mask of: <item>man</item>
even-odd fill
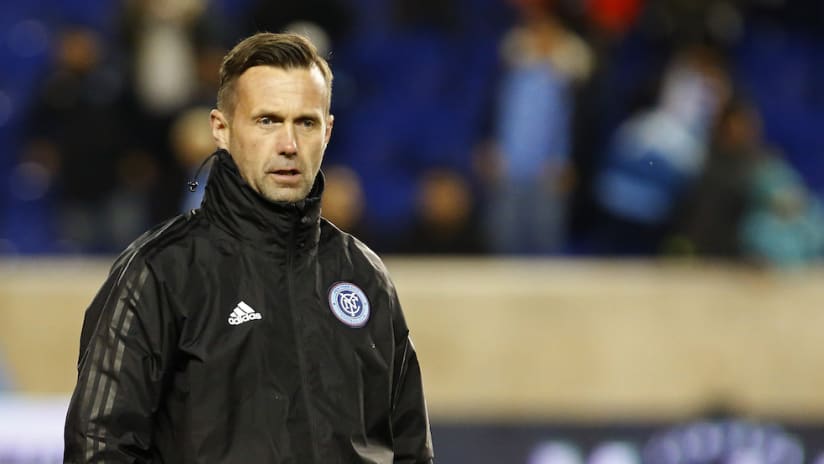
[[[330,108],[332,73],[308,41],[296,35],[261,33],[240,42],[226,57],[221,67],[217,109],[211,112],[211,128],[217,147],[202,208],[158,226],[134,242],[117,260],[107,281],[87,311],[81,337],[78,383],[70,404],[65,433],[65,462],[276,463],[432,463],[433,454],[419,366],[393,285],[380,259],[364,245],[319,216],[323,177],[317,173],[334,124]]]

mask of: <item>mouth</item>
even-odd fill
[[[300,171],[297,169],[278,169],[280,170],[276,170],[270,171],[270,172],[277,175],[299,175]]]
[[[281,169],[277,170],[269,171],[269,175],[273,176],[276,182],[283,184],[297,184],[300,180],[300,171],[296,169]]]

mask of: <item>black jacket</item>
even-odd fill
[[[65,431],[65,462],[262,463],[326,464],[341,463],[431,463],[433,456],[419,365],[392,282],[379,258],[366,246],[320,217],[321,174],[306,200],[296,203],[273,204],[263,199],[243,182],[231,157],[223,151],[216,155],[201,209],[176,218],[144,234],[116,260],[109,277],[86,312],[81,338],[77,385],[70,404]]]

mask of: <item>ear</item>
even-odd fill
[[[216,108],[210,111],[210,122],[213,138],[218,148],[228,150],[229,146],[231,132],[228,120],[222,112]]]
[[[333,127],[334,123],[334,115],[330,114],[329,114],[327,118],[326,131],[324,137],[324,147],[328,144],[331,137]]]

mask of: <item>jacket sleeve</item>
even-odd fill
[[[426,464],[434,462],[434,456],[428,414],[423,389],[421,370],[413,343],[410,338],[402,314],[399,310],[400,319],[397,323],[396,332],[395,377],[396,381],[393,396],[392,423],[395,463],[400,464]]]
[[[157,408],[170,355],[172,318],[161,294],[160,286],[149,266],[133,258],[127,263],[115,268],[86,312],[81,335],[77,383],[71,399],[66,421],[64,463],[82,463],[103,462],[123,463],[150,462],[152,452],[152,431],[153,413]]]

